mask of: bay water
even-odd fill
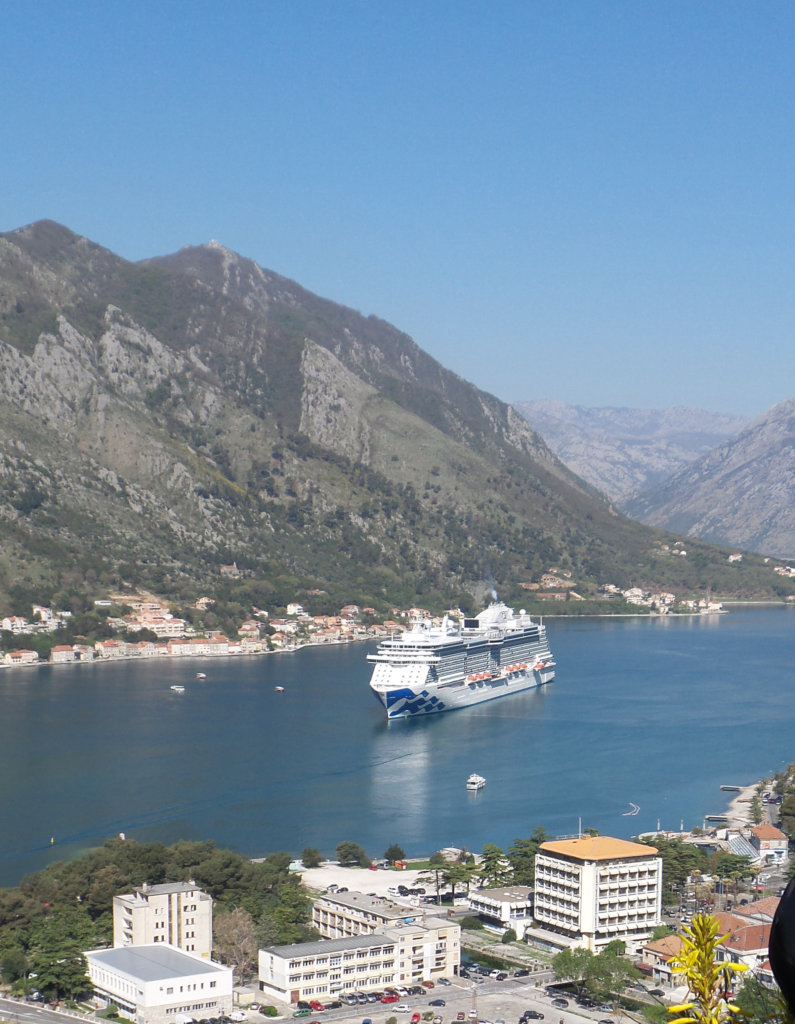
[[[245,658],[125,661],[120,663],[9,669],[0,672],[0,884],[9,885],[53,860],[71,857],[120,833],[140,841],[209,838],[253,857],[284,849],[296,856],[309,845],[332,857],[339,841],[354,840],[375,857],[396,842],[412,857],[453,845],[477,852],[489,841],[504,847],[540,826],[555,835],[576,833],[581,825],[624,838],[658,827],[674,829],[702,824],[703,815],[725,811],[728,799],[720,784],[749,784],[795,760],[795,609],[745,608],[715,617],[547,619],[547,629],[557,664],[557,680],[546,688],[446,714],[389,723],[368,687],[367,645],[312,647],[294,653]],[[471,771],[485,776],[488,784],[477,794],[464,789]]]

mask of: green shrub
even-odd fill
[[[481,930],[485,927],[479,917],[472,915],[467,915],[460,920],[460,925],[462,929],[475,930]]]
[[[276,1007],[271,1005],[260,1008],[260,1013],[267,1017],[273,1017],[278,1016],[278,1011]]]

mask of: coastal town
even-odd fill
[[[247,617],[236,624],[236,635],[230,636],[219,630],[200,630],[173,612],[167,602],[152,594],[126,593],[99,597],[93,601],[94,612],[102,615],[111,636],[90,642],[76,638],[72,643],[57,643],[59,633],[69,625],[73,612],[35,603],[28,614],[12,613],[0,618],[0,629],[6,638],[0,649],[0,667],[35,665],[45,661],[58,664],[138,658],[224,657],[296,650],[307,645],[337,644],[382,638],[406,629],[419,619],[438,626],[444,617],[461,622],[464,613],[457,607],[437,616],[424,607],[392,608],[388,617],[380,619],[375,608],[349,603],[340,608],[336,614],[311,614],[297,601],[288,602],[282,613],[251,606]],[[674,593],[646,591],[639,587],[621,588],[608,582],[599,588],[606,601],[619,599],[642,614],[717,614],[726,610],[720,601],[710,598],[678,598]],[[551,568],[536,581],[519,584],[533,600],[549,604],[551,612],[565,601],[582,601],[570,573]],[[52,640],[46,655],[18,642],[24,638],[44,635]],[[213,608],[216,599],[203,595],[192,606],[199,613]],[[774,573],[794,579],[795,567],[775,564]],[[237,565],[222,566],[222,574],[233,579],[238,575]],[[729,562],[742,560],[742,554],[729,555]],[[676,548],[673,553],[685,558],[688,552]],[[146,639],[132,639],[143,633]]]
[[[346,1023],[397,1014],[418,1022],[490,1022],[510,1016],[526,1022],[552,1013],[566,1024],[603,1024],[631,1006],[636,1019],[649,1006],[681,1003],[689,993],[676,963],[694,915],[712,913],[724,935],[719,962],[733,964],[767,992],[777,989],[768,956],[771,928],[790,861],[787,836],[769,821],[752,826],[746,815],[762,784],[737,793],[723,828],[685,833],[653,833],[638,841],[591,834],[544,840],[536,848],[533,885],[512,883],[508,861],[468,856],[470,884],[456,891],[454,879],[467,852],[452,848],[440,850],[430,864],[393,859],[346,866],[334,860],[288,865],[309,898],[309,918],[316,938],[308,941],[260,946],[248,969],[214,931],[214,898],[194,880],[141,884],[112,896],[113,945],[83,950],[87,979],[84,996],[70,1014],[112,1016],[147,1024],[239,1023],[264,1017],[316,1017]],[[743,859],[742,883],[694,871],[672,888],[658,844],[670,842]],[[611,994],[595,997],[561,966],[573,962],[560,955],[579,950],[594,956],[619,948],[626,968]],[[14,987],[17,998],[30,1004],[44,999],[32,974]],[[775,794],[765,789],[766,817],[775,817]]]

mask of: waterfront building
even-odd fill
[[[88,965],[88,973],[98,1004],[117,1006],[120,1014],[130,1020],[150,1024],[187,1024],[195,1019],[216,1017],[233,1008],[233,972],[230,968],[166,944],[145,944],[88,951],[84,954]]]
[[[145,884],[130,893],[113,896],[113,935],[114,947],[160,944],[166,944],[209,959],[212,951],[212,898],[191,882],[177,882],[154,885]]]
[[[781,830],[769,823],[752,826],[750,833],[750,842],[760,861],[765,864],[782,864],[788,862],[788,838]]]
[[[651,932],[661,921],[662,861],[654,847],[604,836],[586,836],[579,838],[546,842],[540,846],[535,863],[535,919],[546,930],[557,933],[597,953],[615,938],[626,942],[627,952],[633,952],[650,937]]]
[[[485,917],[492,923],[504,929],[514,929],[519,940],[524,937],[525,929],[531,926],[533,917],[534,890],[526,886],[515,885],[507,888],[495,888],[470,891],[468,898],[470,910],[475,914]]]

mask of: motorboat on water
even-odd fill
[[[477,791],[483,788],[486,783],[486,779],[482,776],[476,773],[472,773],[468,778],[466,784],[466,789],[469,791]]]

